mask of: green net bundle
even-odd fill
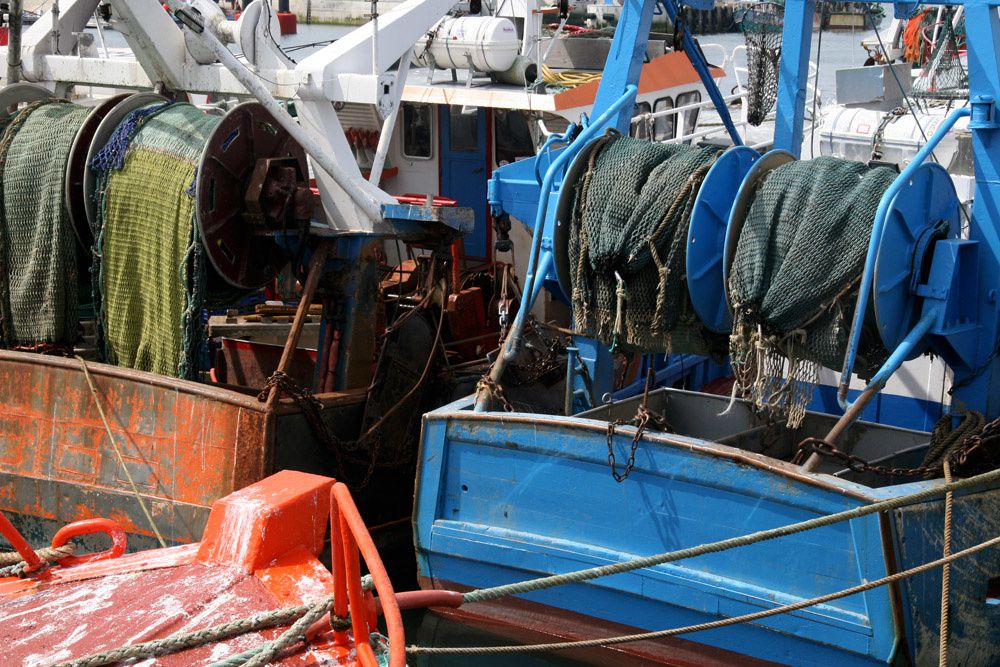
[[[790,427],[798,427],[811,396],[820,366],[838,368],[842,365],[875,214],[882,195],[896,177],[895,171],[886,167],[869,168],[863,164],[823,156],[814,160],[789,162],[772,171],[756,191],[741,232],[729,277],[729,293],[734,312],[734,327],[730,342],[731,359],[736,377],[747,398],[776,417],[786,417]],[[855,371],[863,377],[871,375],[889,355],[881,343],[871,312],[866,315]]]
[[[185,103],[152,104],[129,115],[90,165],[98,177],[98,217],[94,231],[97,252],[93,268],[95,303],[99,313],[98,340],[108,363],[166,375],[195,379],[203,337],[201,311],[205,298],[205,260],[197,231],[193,186],[197,165],[210,133],[221,120]]]
[[[610,132],[599,140],[590,154],[588,168],[576,184],[568,247],[574,318],[577,329],[616,349],[725,355],[725,339],[710,334],[694,314],[686,286],[685,246],[692,206],[705,175],[719,154],[716,149],[652,143]]]
[[[61,100],[50,100],[31,104],[7,119],[0,144],[0,173],[3,179],[0,221],[0,331],[4,348],[52,350],[69,348],[79,338],[77,265],[77,240],[66,206],[64,180],[69,152],[77,132],[89,113],[89,109]]]
[[[778,82],[783,24],[784,2],[757,2],[736,12],[736,19],[745,38],[747,65],[747,118],[750,125],[758,126],[763,123],[777,100]]]

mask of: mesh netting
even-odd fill
[[[730,273],[728,290],[734,309],[734,328],[730,343],[731,360],[740,385],[757,406],[785,418],[793,429],[800,423],[820,366],[838,368],[842,364],[873,222],[880,198],[896,176],[895,170],[883,167],[869,169],[866,165],[828,157],[808,161],[794,161],[781,166],[769,174],[758,189],[748,211]],[[869,311],[862,334],[856,369],[859,376],[870,376],[887,357]]]
[[[763,123],[767,115],[773,108],[777,98],[783,19],[783,5],[767,2],[760,2],[741,10],[736,14],[736,19],[745,38],[747,57],[747,82],[745,87],[747,91],[748,121],[751,125],[757,126]]]
[[[600,139],[590,155],[588,169],[575,186],[574,207],[569,236],[569,253],[575,326],[606,344],[632,350],[725,354],[725,339],[710,335],[694,314],[685,283],[685,245],[691,210],[705,174],[718,155],[717,149],[651,143],[610,132]]]
[[[100,336],[106,358],[110,363],[171,376],[194,378],[203,334],[199,315],[205,296],[205,265],[197,229],[192,188],[197,164],[210,132],[221,120],[186,104],[158,104],[138,110],[125,119],[104,150],[96,156],[92,166],[98,176],[99,215],[95,234],[100,262],[95,262],[95,295],[100,295]]]
[[[51,100],[30,105],[9,119],[0,142],[0,170],[3,178],[0,223],[0,313],[3,346],[8,347],[69,346],[79,337],[76,237],[66,208],[64,182],[67,161],[74,137],[89,113],[88,109],[62,101]]]
[[[942,22],[924,28],[921,33],[921,40],[926,32],[933,31],[936,25],[941,25],[930,60],[913,83],[912,94],[919,97],[951,99],[967,99],[969,90],[968,74],[961,61],[961,50],[964,46],[964,17],[960,22],[958,30],[954,26],[954,8],[946,8],[942,14]]]

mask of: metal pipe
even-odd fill
[[[319,280],[324,271],[325,264],[329,251],[329,242],[322,242],[315,250],[310,260],[307,276],[296,312],[275,373],[286,373],[296,350]],[[279,396],[279,391],[277,387],[272,387],[266,401],[266,410],[271,411]]]
[[[7,57],[8,61],[7,76],[7,85],[20,81],[21,60],[21,45],[23,5],[22,0],[9,0],[9,24]]]
[[[99,40],[105,57],[106,59],[110,57],[109,51],[106,42],[102,26],[101,25],[101,19],[98,11],[95,8],[94,18]]]
[[[637,91],[637,85],[627,85],[620,96],[596,119],[589,124],[572,143],[562,150],[546,171],[540,190],[526,277],[526,288],[522,293],[518,313],[498,356],[490,370],[490,376],[495,383],[503,373],[509,360],[518,353],[527,314],[532,308],[541,286],[540,274],[543,278],[552,260],[551,250],[540,254],[545,221],[556,176],[593,139],[609,125],[615,115],[627,104],[634,102]],[[477,391],[475,412],[485,412],[488,389],[482,388]]]
[[[953,111],[939,127],[910,163],[890,185],[880,200],[873,225],[857,300],[838,390],[838,401],[842,409],[848,410],[847,393],[856,358],[863,322],[874,278],[874,266],[890,204],[903,185],[908,181],[960,118],[971,116],[971,108],[961,108]]]
[[[926,312],[892,353],[856,400],[847,405],[845,412],[828,433],[824,441],[834,444],[859,417],[872,398],[883,388],[893,373],[899,368],[919,342],[930,329],[937,317],[936,308]],[[812,472],[819,464],[821,459],[819,454],[813,453],[802,467],[804,472]]]
[[[3,512],[0,512],[0,533],[17,552],[27,564],[27,571],[34,571],[41,568],[43,564],[40,558],[25,539],[7,518]]]
[[[58,0],[53,0],[50,11],[52,18],[52,32],[51,37],[53,54],[60,55],[59,46],[60,35],[59,22],[60,10]]]
[[[330,175],[367,217],[374,222],[379,222],[382,218],[380,204],[365,192],[301,126],[290,117],[285,109],[269,92],[255,73],[238,61],[234,55],[207,26],[203,26],[200,33],[192,30],[230,72],[272,115],[275,119],[302,147],[323,171]],[[175,14],[179,13],[190,19],[192,15],[185,10],[185,6],[178,0],[168,0],[168,5]]]
[[[401,98],[412,56],[413,50],[412,47],[401,57],[397,71],[396,90],[396,99],[393,110],[388,117],[384,120],[368,181],[377,187],[380,181],[394,129],[402,103]]]

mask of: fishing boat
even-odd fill
[[[590,124],[561,152],[499,169],[491,182],[491,203],[498,212],[517,208],[533,224],[534,240],[520,312],[492,367],[471,395],[424,416],[414,526],[421,585],[463,591],[463,606],[444,612],[542,643],[526,647],[433,649],[440,654],[570,650],[596,662],[650,664],[997,664],[1000,633],[997,601],[1000,486],[996,378],[997,316],[991,295],[998,280],[993,180],[997,49],[994,6],[964,3],[969,57],[969,105],[951,109],[908,163],[896,168],[830,157],[801,159],[814,5],[790,0],[784,5],[773,149],[762,156],[736,136],[726,152],[648,145],[626,136],[636,80],[629,72],[649,30],[654,3],[626,1]],[[532,301],[546,289],[572,305],[560,403],[541,406],[532,392],[507,381],[505,366],[522,355]],[[865,421],[904,362],[930,352],[943,360],[951,377],[950,401],[934,424],[913,429]],[[952,128],[967,119],[974,168],[972,211],[964,211],[949,173],[927,159]],[[701,377],[702,387],[667,371],[664,357],[692,352],[728,357],[732,378]],[[810,411],[820,367],[839,368],[828,414]]]
[[[50,278],[47,293],[12,292],[5,302],[23,318],[51,311],[55,293],[66,296],[60,335],[6,332],[1,358],[3,419],[0,429],[0,506],[30,541],[44,544],[64,523],[106,515],[121,523],[134,550],[196,541],[214,501],[284,468],[328,475],[350,484],[378,540],[399,544],[406,563],[419,414],[452,400],[450,369],[480,362],[495,345],[517,292],[510,260],[496,262],[497,247],[517,249],[531,238],[518,227],[497,229],[486,203],[486,179],[498,165],[546,151],[595,100],[599,71],[581,74],[574,56],[589,49],[563,45],[564,17],[534,4],[481,16],[449,17],[450,3],[411,0],[295,63],[276,41],[279,20],[266,2],[249,3],[236,21],[210,3],[111,3],[108,18],[128,43],[128,50],[95,45],[84,30],[99,2],[75,0],[41,16],[3,58],[10,85],[2,93],[12,143],[6,184],[15,181],[24,201],[45,201],[55,226],[43,231],[33,208],[6,204],[7,219],[19,214],[31,240],[18,248],[18,258],[58,256],[31,252],[56,236],[64,253],[50,275],[74,276],[73,284]],[[677,139],[696,131],[702,90],[722,72],[701,59],[695,68],[683,54],[665,53],[662,44],[640,71],[639,112],[678,108],[677,122],[657,123],[656,137]],[[219,333],[206,342],[201,316],[209,310],[221,316],[278,284],[278,303],[235,312],[236,324],[264,326],[272,343]],[[74,123],[46,123],[46,114],[70,114]],[[606,51],[611,41],[593,36],[585,44]],[[543,21],[558,21],[551,37],[543,36]],[[85,308],[71,311],[78,291]]]

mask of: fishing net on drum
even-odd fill
[[[32,104],[2,121],[6,124],[0,144],[0,170],[2,174],[0,232],[0,331],[3,347],[44,351],[67,351],[79,336],[78,310],[77,247],[75,233],[66,207],[64,181],[68,157],[73,141],[90,110],[61,100],[49,100]]]
[[[164,103],[150,105],[132,113],[121,123],[105,147],[95,157],[91,165],[97,176],[98,219],[94,231],[97,251],[93,269],[95,304],[99,314],[98,339],[107,361],[121,366],[192,379],[196,376],[204,334],[200,315],[206,298],[206,266],[195,217],[193,186],[196,168],[210,132],[221,120],[187,104]]]
[[[573,211],[570,223],[568,251],[575,327],[615,349],[676,352],[725,355],[725,339],[710,334],[695,316],[685,284],[685,249],[691,209],[705,175],[719,153],[716,149],[652,143],[630,138],[612,131],[596,141],[589,154],[587,168],[574,187]]]
[[[934,41],[934,47],[930,59],[912,85],[912,95],[919,97],[938,99],[967,99],[969,90],[968,74],[961,60],[961,53],[964,49],[964,16],[959,20],[957,26],[954,18],[955,8],[945,8],[942,12],[940,22],[921,28],[921,39]]]
[[[767,2],[755,2],[752,6],[741,9],[736,14],[736,19],[745,38],[747,59],[747,80],[745,88],[747,92],[748,122],[752,125],[757,126],[763,123],[767,115],[773,108],[777,98],[783,19],[783,4]]]
[[[895,178],[895,171],[886,167],[870,168],[863,164],[823,156],[814,160],[788,162],[771,172],[757,190],[747,212],[729,275],[729,293],[735,319],[729,348],[734,372],[745,397],[776,417],[786,417],[790,427],[798,427],[810,400],[820,366],[839,368],[843,362],[861,276],[879,199]],[[857,374],[868,378],[888,357],[869,311],[863,328],[856,369]]]

